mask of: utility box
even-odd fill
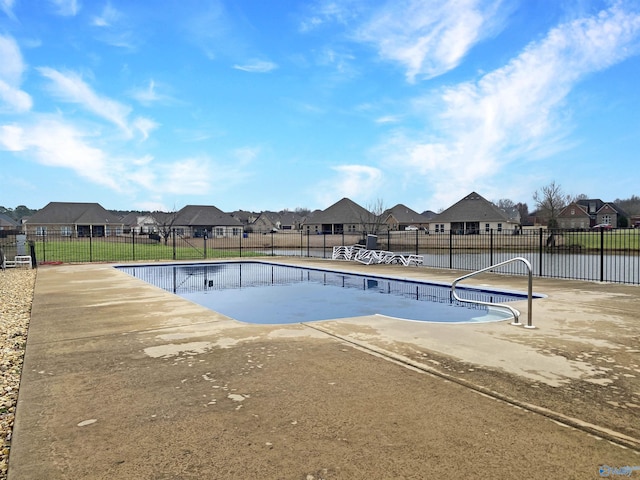
[[[25,256],[30,254],[27,250],[27,242],[26,235],[22,234],[18,234],[20,235],[16,235],[16,255],[21,256]]]
[[[369,234],[366,239],[366,249],[369,250],[375,250],[377,247],[377,237],[378,236]]]

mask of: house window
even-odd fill
[[[72,234],[72,227],[70,226],[62,226],[61,229],[61,235],[63,236],[70,237]]]
[[[241,229],[236,227],[235,226],[232,230],[232,235],[235,236],[239,236],[241,233]]]
[[[221,227],[216,227],[215,230],[215,236],[220,237],[224,236],[224,229]]]
[[[42,226],[38,226],[37,228],[36,226],[36,235],[39,236],[46,236],[47,231],[46,227]]]
[[[502,231],[502,223],[498,223],[497,226],[497,231],[500,232]]]
[[[490,230],[490,225],[491,224],[487,223],[485,225],[485,232],[489,232]]]
[[[445,233],[444,224],[435,224],[435,233]]]
[[[357,232],[356,231],[356,226],[354,225],[349,225],[348,228],[348,232],[351,233]]]
[[[604,223],[610,225],[611,225],[611,216],[609,215],[603,215],[602,218],[602,223]]]

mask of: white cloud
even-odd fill
[[[0,63],[0,112],[19,113],[25,112],[30,110],[33,102],[30,95],[19,88],[22,81],[22,77],[25,67],[19,47],[13,38],[0,35],[0,57],[2,60]]]
[[[187,158],[175,162],[171,164],[165,165],[160,168],[160,178],[156,186],[160,191],[172,194],[183,195],[203,195],[211,192],[211,175],[210,160],[207,158]]]
[[[144,105],[148,106],[154,103],[161,102],[166,102],[172,100],[169,96],[162,94],[157,91],[157,86],[155,81],[151,79],[148,84],[145,88],[139,88],[135,89],[130,92],[132,97],[140,103]]]
[[[325,181],[320,182],[317,197],[320,202],[325,205],[329,205],[334,202],[336,198],[347,197],[353,199],[359,199],[370,200],[377,196],[383,181],[383,176],[382,171],[374,167],[363,165],[339,165],[331,168],[336,172],[336,175]]]
[[[14,15],[13,9],[15,2],[14,0],[0,0],[0,10],[4,12],[10,19],[15,20],[16,20],[15,13]]]
[[[71,72],[64,73],[48,67],[42,67],[37,70],[51,81],[50,91],[58,98],[64,101],[81,105],[86,110],[112,123],[121,129],[128,137],[132,137],[134,129],[142,134],[143,140],[147,139],[150,132],[159,126],[151,119],[139,117],[130,122],[129,117],[132,109],[128,106],[104,96],[97,94],[78,74]]]
[[[277,68],[277,64],[267,61],[255,60],[247,64],[240,65],[236,64],[232,68],[244,71],[254,73],[267,73]]]
[[[300,22],[299,27],[299,31],[304,33],[318,29],[327,24],[336,23],[344,25],[357,18],[361,10],[369,8],[368,2],[361,3],[357,0],[343,0],[339,1],[333,0],[323,0],[309,6],[311,13]]]
[[[75,16],[79,12],[80,6],[77,0],[50,0],[50,2],[56,9],[56,14],[63,16]]]
[[[485,75],[476,82],[468,82],[446,88],[440,92],[437,110],[425,112],[433,117],[433,125],[422,139],[399,131],[382,147],[381,152],[391,168],[401,168],[429,179],[428,184],[436,187],[436,198],[449,203],[467,193],[472,186],[487,180],[500,171],[501,164],[524,158],[534,158],[538,152],[563,148],[568,122],[562,116],[567,94],[586,76],[607,68],[637,53],[640,34],[640,15],[626,12],[618,5],[596,15],[560,25],[550,31],[546,37],[529,45],[520,55],[501,68]],[[433,104],[433,98],[420,103],[421,107]]]
[[[159,124],[152,120],[147,118],[141,117],[137,117],[133,122],[133,126],[141,133],[143,141],[148,139],[150,132],[154,130],[159,127]]]
[[[71,169],[80,176],[94,183],[118,190],[121,184],[118,180],[113,167],[106,154],[101,150],[91,146],[86,141],[86,135],[69,124],[54,118],[42,117],[29,126],[11,125],[0,126],[0,148],[15,152],[24,152],[41,164],[47,166]]]
[[[398,0],[389,3],[373,14],[372,18],[356,32],[355,38],[360,41],[373,44],[382,58],[402,64],[406,69],[407,80],[413,84],[417,77],[428,79],[442,74],[456,67],[471,48],[496,30],[499,17],[497,13],[501,1],[473,0],[453,0],[445,2],[437,0]]]
[[[94,145],[101,141],[98,135],[90,134],[60,116],[41,115],[35,117],[31,124],[9,124],[0,126],[0,149],[24,156],[44,166],[70,170],[83,179],[97,185],[106,187],[120,194],[142,189],[152,193],[157,191],[180,194],[204,194],[210,191],[210,162],[206,159],[185,159],[167,163],[158,163],[150,154],[139,157],[124,157]],[[114,145],[114,150],[120,149],[121,145]]]
[[[92,21],[92,25],[98,27],[109,27],[114,25],[121,17],[121,13],[110,4],[112,3],[107,3],[104,8],[100,16],[95,16]]]

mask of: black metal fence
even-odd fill
[[[425,266],[445,269],[478,270],[517,256],[529,259],[535,276],[633,284],[640,284],[640,229],[622,229],[589,231],[549,230],[540,228],[513,232],[491,230],[467,235],[458,235],[453,232],[403,231],[390,231],[371,236],[361,232],[355,233],[309,235],[302,231],[255,232],[223,237],[185,237],[175,230],[166,237],[134,233],[99,237],[76,237],[48,229],[46,235],[27,235],[27,241],[39,264],[55,263],[193,260],[264,256],[290,256],[331,258],[333,246],[361,244],[373,241],[376,249],[423,256]],[[0,237],[0,243],[9,259],[16,254],[16,236]],[[508,274],[526,274],[524,265],[513,264],[499,270]]]

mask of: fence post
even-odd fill
[[[418,250],[419,247],[418,242],[419,241],[418,238],[418,232],[421,230],[416,230],[416,255],[418,255],[421,253]]]
[[[310,255],[310,233],[308,229],[307,231],[307,257],[311,256]]]
[[[239,256],[242,257],[243,242],[243,238],[245,234],[244,229],[243,227],[241,235],[239,237]],[[248,236],[248,233],[247,234]]]
[[[494,235],[493,237],[494,231],[492,227],[490,230],[490,259],[489,266],[494,265],[494,255],[493,257],[494,249]]]
[[[174,227],[172,230],[172,242],[173,256],[173,260],[176,260],[176,230]]]
[[[90,235],[89,236],[89,262],[91,262],[93,261],[92,250],[92,244],[93,232],[92,225],[90,225],[89,230]]]
[[[543,231],[542,227],[540,227],[539,232],[539,276],[542,277],[543,273]]]
[[[323,232],[323,258],[326,258],[326,253],[325,251],[326,247],[326,232]]]
[[[135,261],[135,230],[133,229],[131,230],[132,238],[132,260]]]
[[[300,246],[301,258],[303,255],[303,230],[300,230]]]
[[[205,228],[203,236],[203,256],[206,261],[207,258],[207,232]]]
[[[600,282],[604,282],[604,228],[601,227],[600,230]]]
[[[449,268],[453,270],[453,231],[454,230],[450,229],[449,234]]]
[[[275,254],[273,250],[273,230],[271,230],[271,255],[272,257],[276,255]]]

